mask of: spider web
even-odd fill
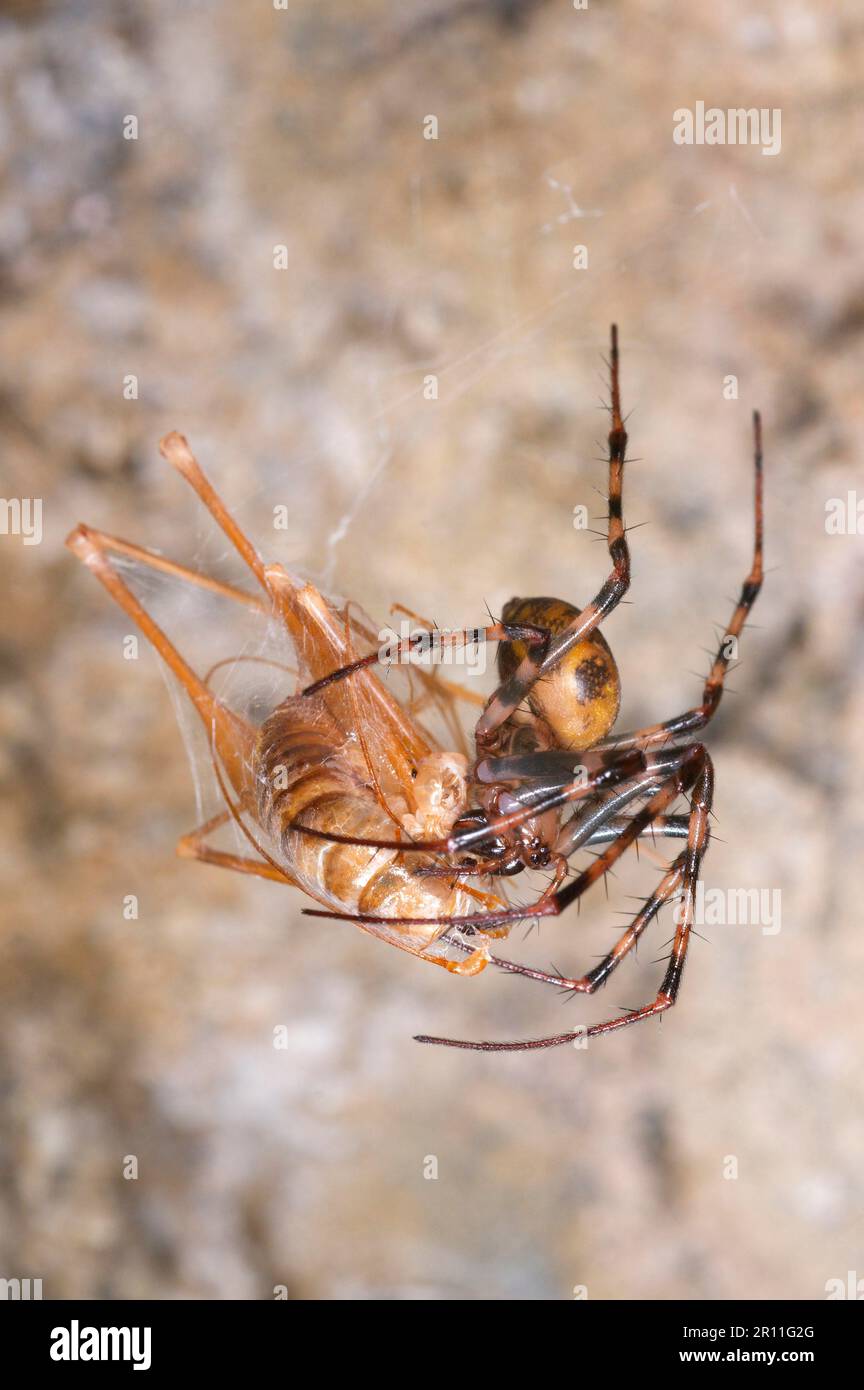
[[[620,322],[624,398],[636,454],[648,459],[626,470],[624,507],[627,523],[653,522],[634,538],[634,590],[608,625],[624,679],[624,723],[651,722],[692,703],[691,667],[744,563],[749,526],[747,414],[757,392],[740,344],[710,315],[731,276],[746,280],[766,241],[748,191],[760,151],[747,151],[733,181],[700,151],[673,150],[670,125],[663,155],[683,170],[675,200],[658,207],[643,164],[620,179],[625,112],[608,136],[618,164],[600,177],[602,124],[595,120],[593,144],[574,154],[550,140],[555,162],[525,161],[514,179],[502,161],[496,130],[482,119],[461,170],[482,195],[449,211],[440,197],[449,121],[465,94],[443,82],[428,95],[421,79],[418,100],[441,119],[439,141],[415,140],[396,175],[407,201],[394,215],[393,255],[375,256],[389,242],[379,223],[364,237],[355,274],[331,266],[306,289],[293,280],[291,310],[280,319],[279,281],[272,308],[259,298],[273,274],[263,258],[245,277],[259,316],[284,351],[257,353],[245,429],[234,439],[187,426],[198,453],[229,508],[266,558],[369,610],[381,625],[396,601],[444,627],[481,626],[514,593],[555,594],[582,605],[609,572],[603,537],[573,528],[574,507],[585,506],[597,531],[604,530],[604,444],[608,323]],[[240,613],[204,621],[197,612],[203,597],[187,594],[176,602],[182,626],[220,638],[208,660],[236,658],[218,674],[224,697],[260,711],[284,698],[284,682],[267,661],[291,662],[282,635]],[[420,42],[411,22],[354,59],[346,58],[338,23],[325,19],[311,50],[313,62],[345,64],[344,81],[405,105],[404,68]],[[190,502],[182,556],[203,570],[241,580],[237,560],[202,510]],[[177,707],[195,773],[199,816],[212,812],[210,752],[182,698]],[[315,327],[322,315],[329,327],[302,364],[287,326],[294,317]],[[341,193],[346,219],[376,177],[361,166]],[[548,101],[545,80],[519,88],[523,125]],[[700,531],[730,576],[724,588],[687,535]],[[452,671],[485,695],[494,686],[494,663],[484,673]],[[741,378],[741,401],[725,402],[720,389],[729,372]],[[711,449],[694,458],[697,424],[708,420]],[[588,267],[574,266],[574,250],[586,246]],[[457,6],[435,25],[463,20]],[[272,525],[279,508],[288,516],[284,531]]]

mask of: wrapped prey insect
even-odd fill
[[[677,998],[692,930],[695,890],[710,836],[713,766],[703,742],[694,739],[716,712],[733,651],[763,581],[762,456],[760,416],[754,414],[755,534],[751,567],[714,658],[698,705],[662,723],[622,734],[613,733],[621,701],[616,661],[599,627],[629,590],[630,560],[622,504],[627,438],[621,412],[617,329],[611,331],[607,542],[612,571],[585,608],[552,598],[513,599],[488,626],[435,635],[437,647],[497,642],[498,688],[485,700],[419,668],[420,697],[400,702],[376,668],[409,659],[432,641],[428,626],[405,641],[355,657],[356,642],[376,643],[373,628],[313,586],[264,561],[228,511],[179,433],[162,440],[161,452],[194,489],[246,565],[258,593],[234,587],[84,525],[73,531],[67,542],[154,646],[179,682],[205,727],[225,809],[179,844],[181,854],[297,887],[318,904],[306,914],[349,921],[386,942],[459,975],[473,976],[489,965],[568,992],[594,994],[610,977],[666,903],[676,903],[676,929],[664,977],[654,1000],[605,1022],[536,1039],[482,1042],[418,1035],[418,1041],[487,1051],[543,1049],[631,1025],[666,1011]],[[297,670],[294,687],[257,722],[218,697],[208,677],[197,675],[126,582],[118,559],[129,559],[267,614],[289,637]],[[522,920],[559,915],[604,877],[630,846],[647,835],[684,843],[613,948],[586,974],[570,978],[500,957],[495,944]],[[528,869],[548,869],[551,881],[532,902],[513,906],[504,890],[508,880]],[[212,848],[211,833],[231,819],[237,824],[251,851],[240,856]],[[477,706],[472,744],[466,744],[457,712],[460,702]],[[428,707],[437,707],[451,738],[433,736],[424,717]],[[598,850],[588,867],[572,873],[569,860],[586,847]],[[690,802],[686,814],[674,813],[681,796]]]

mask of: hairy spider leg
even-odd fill
[[[548,630],[530,625],[498,622],[481,628],[468,628],[447,632],[439,632],[433,629],[419,630],[403,641],[381,644],[375,651],[335,669],[306,687],[301,693],[306,696],[318,694],[328,687],[376,664],[389,665],[414,653],[422,653],[429,649],[430,638],[435,640],[441,650],[483,642],[500,641],[521,641],[531,646],[545,648],[549,638]]]
[[[610,951],[595,967],[584,976],[570,978],[559,973],[528,966],[492,955],[489,963],[502,970],[545,984],[552,985],[566,993],[582,993],[589,995],[595,993],[638,942],[644,931],[663,906],[677,895],[682,879],[682,868],[678,861],[664,870],[664,876],[659,885],[649,897]],[[472,949],[466,942],[454,941],[450,943],[465,951]],[[418,1041],[434,1041],[424,1035]],[[689,817],[684,817],[685,821],[689,827]]]
[[[607,579],[594,598],[541,653],[528,651],[517,669],[492,695],[477,725],[476,738],[479,746],[492,745],[498,730],[513,714],[539,679],[559,662],[570,649],[596,629],[621,601],[630,586],[630,559],[623,519],[622,495],[627,439],[621,416],[617,325],[613,324],[611,330],[610,372],[611,390],[611,427],[608,438],[609,452],[609,483],[607,545],[613,567]]]
[[[763,460],[761,418],[759,412],[753,412],[754,442],[754,548],[751,568],[743,584],[740,596],[729,623],[719,643],[717,653],[704,686],[701,704],[684,713],[658,724],[618,735],[611,735],[598,745],[598,749],[617,749],[648,746],[703,729],[713,717],[721,701],[725,677],[737,646],[737,641],[761,589],[764,577],[763,564]]]
[[[654,1000],[645,1006],[599,1024],[538,1039],[507,1042],[457,1040],[419,1034],[414,1040],[424,1043],[480,1051],[527,1051],[559,1046],[629,1026],[664,1012],[676,1003],[693,925],[695,888],[701,864],[710,836],[709,817],[713,794],[713,768],[710,757],[703,745],[695,744],[686,752],[690,764],[680,774],[680,790],[692,788],[687,846],[667,872],[658,888],[646,902],[608,956],[586,976],[573,980],[520,968],[517,972],[560,987],[588,994],[593,993],[606,979],[633,947],[641,934],[665,902],[670,900],[680,886],[681,894],[673,943],[661,986]],[[571,884],[557,895],[560,901],[566,899],[575,885]],[[632,829],[633,823],[622,835],[622,840]]]
[[[659,816],[652,824],[641,831],[639,839],[652,839],[659,838],[682,839],[688,836],[689,817],[684,815],[672,815],[670,816]],[[625,817],[615,817],[600,827],[593,830],[585,842],[585,849],[600,844],[607,844],[616,838],[627,823]]]
[[[406,852],[439,853],[457,854],[482,843],[503,830],[514,828],[550,810],[596,794],[644,772],[649,765],[650,756],[634,749],[598,768],[592,776],[563,785],[556,785],[540,794],[537,801],[492,819],[475,828],[462,831],[440,839],[404,841],[345,835],[293,822],[290,827],[293,831],[327,841],[366,846],[376,849],[396,849]]]
[[[480,931],[531,918],[559,915],[607,872],[637,838],[643,828],[651,824],[658,815],[663,814],[678,797],[689,789],[698,773],[696,765],[706,754],[702,745],[693,744],[680,751],[674,771],[665,778],[661,787],[633,817],[615,840],[568,884],[551,893],[545,893],[532,904],[450,919],[453,927],[469,926]],[[392,925],[431,925],[434,919],[366,916],[355,916],[314,909],[303,909],[306,915],[342,918],[356,922],[380,923],[386,920]],[[602,790],[612,779],[611,770],[597,775],[597,784]],[[570,787],[556,795],[555,805],[569,798]],[[529,808],[534,815],[542,813],[539,808]],[[473,837],[480,832],[470,832]]]
[[[621,417],[617,326],[613,324],[611,330],[610,378],[612,427],[609,434],[609,482],[607,543],[613,566],[610,576],[590,604],[551,642],[549,632],[543,629],[496,623],[483,628],[440,634],[438,640],[447,646],[476,641],[525,641],[529,649],[515,673],[499,686],[487,702],[474,733],[479,745],[492,745],[497,731],[511,716],[539,678],[556,664],[569,650],[593,631],[619,603],[630,586],[630,559],[623,520],[622,495],[627,436]],[[381,660],[380,650],[337,669],[308,687],[302,693],[311,695]],[[406,642],[395,644],[388,651],[389,660],[393,660],[419,646],[423,634],[416,634]]]

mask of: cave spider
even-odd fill
[[[646,832],[687,842],[610,952],[589,973],[571,978],[489,956],[497,967],[573,993],[594,994],[629,953],[664,904],[676,901],[676,927],[666,971],[653,1002],[585,1029],[520,1041],[475,1041],[418,1035],[416,1041],[482,1051],[519,1051],[551,1047],[625,1027],[662,1013],[676,1003],[693,926],[695,888],[709,840],[715,770],[707,748],[689,737],[707,726],[719,706],[730,659],[763,582],[763,510],[761,417],[753,412],[755,533],[751,568],[715,656],[698,706],[661,723],[623,734],[611,734],[621,701],[617,667],[599,626],[622,600],[630,585],[630,562],[622,503],[627,436],[621,414],[617,325],[611,326],[608,533],[612,571],[590,604],[580,610],[561,600],[546,598],[514,599],[504,607],[501,622],[481,631],[484,640],[498,640],[499,684],[474,728],[477,754],[470,786],[478,805],[458,820],[447,840],[414,845],[411,849],[473,857],[462,866],[465,873],[510,874],[525,868],[553,867],[552,885],[532,904],[451,919],[469,941],[449,939],[465,951],[474,933],[507,929],[514,921],[559,915],[607,873],[628,847]],[[607,842],[607,847],[581,872],[566,883],[568,859],[578,848]],[[334,673],[318,686],[347,676],[376,659],[374,655]],[[690,798],[687,817],[669,814],[681,794]],[[576,805],[575,814],[561,823],[564,811]]]

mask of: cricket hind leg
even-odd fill
[[[273,600],[273,591],[263,561],[256,548],[235,521],[194,456],[185,437],[174,430],[160,441],[160,451],[165,459],[185,478],[242,558],[268,597]]]
[[[296,886],[296,880],[271,862],[265,862],[218,850],[207,843],[209,836],[233,819],[230,811],[226,810],[219,813],[203,824],[179,839],[176,848],[178,856],[288,885]]]
[[[178,563],[132,542],[89,526],[77,528],[85,531],[91,542],[110,554],[137,562],[155,571],[191,584],[215,594],[241,603],[257,612],[265,611],[265,606],[257,595]],[[74,531],[66,543],[71,546]]]
[[[66,544],[95,576],[119,606],[145,636],[179,682],[195,708],[219,754],[237,791],[245,796],[251,790],[250,769],[255,743],[255,730],[247,721],[224,705],[190,666],[129,587],[112,562],[110,548],[100,535],[81,523],[67,538]],[[148,552],[142,551],[135,557],[143,564],[149,564]],[[152,568],[163,569],[162,564]]]

